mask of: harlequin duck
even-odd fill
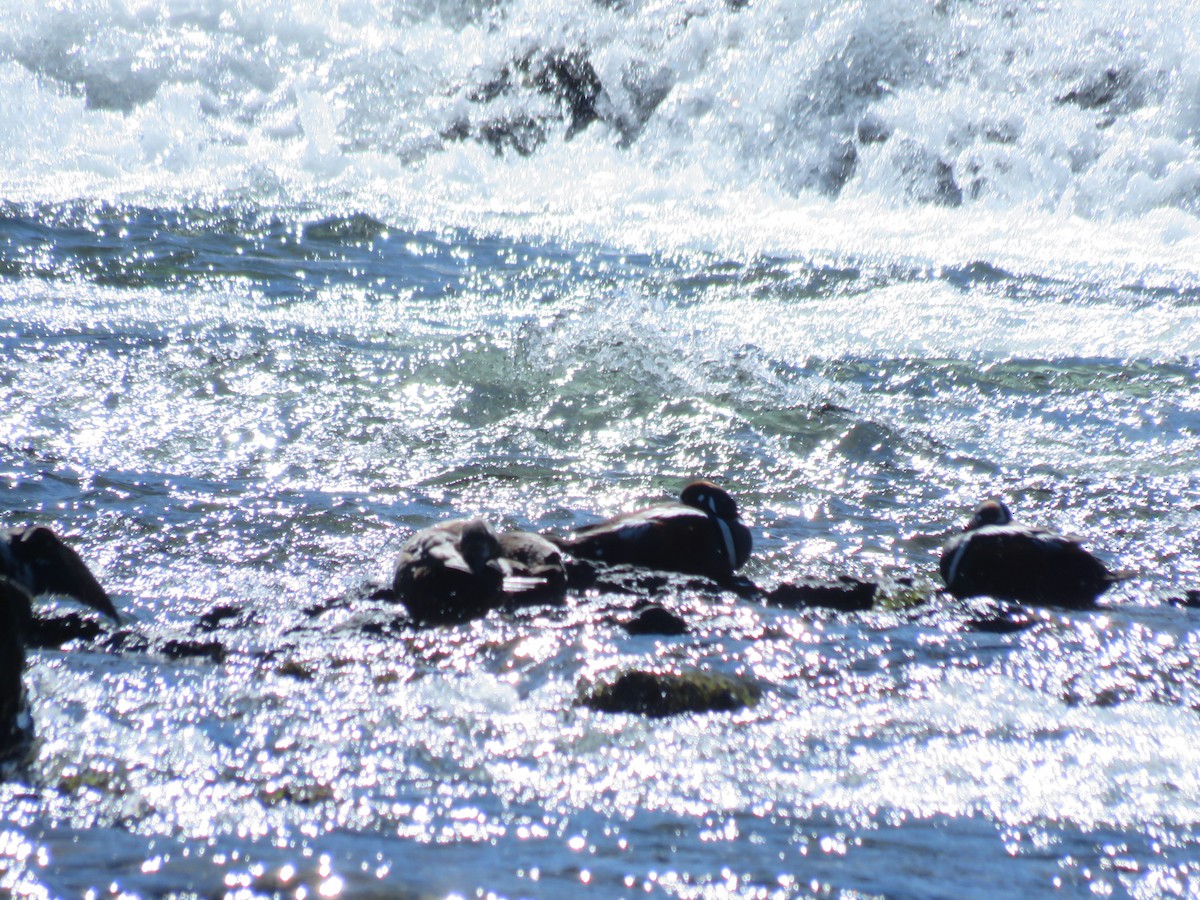
[[[679,502],[664,503],[614,517],[600,523],[582,528],[569,538],[551,538],[563,549],[578,557],[614,564],[627,564],[688,574],[709,576],[718,580],[727,579],[748,560],[752,544],[751,532],[741,521],[736,503],[728,492],[709,481],[700,480],[689,483],[682,491]]]
[[[563,590],[566,584],[566,572],[560,548],[539,535],[516,531],[499,534],[485,519],[456,519],[417,532],[402,547],[393,579],[393,594],[405,604],[413,619],[424,624],[441,624],[466,621],[484,615],[507,599],[538,597]]]
[[[400,550],[393,581],[393,590],[416,622],[435,624],[464,621],[484,615],[502,599],[504,574],[499,537],[491,525],[481,518],[448,521],[419,531],[407,540]]]
[[[518,531],[511,531],[500,534],[501,563],[505,576],[504,587],[505,593],[511,596],[522,595],[542,595],[564,591],[567,583],[567,574],[562,552],[559,547],[541,535]]]
[[[47,593],[58,593],[80,601],[119,622],[119,616],[111,600],[76,552],[65,544],[50,528],[42,525],[0,532],[0,577],[6,577],[34,596]]]
[[[1049,531],[1015,524],[1008,508],[1000,501],[990,500],[978,506],[962,533],[947,541],[940,560],[941,574],[950,593],[960,598],[983,595],[1032,604],[1081,608],[1092,606],[1097,598],[1114,583],[1128,577],[1126,573],[1112,573],[1074,539]]]
[[[28,708],[22,677],[25,663],[24,638],[31,616],[31,598],[28,592],[18,584],[0,576],[0,780],[9,765],[17,764],[24,758],[32,744],[33,724]]]

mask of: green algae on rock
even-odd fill
[[[661,672],[633,669],[624,671],[613,678],[602,678],[595,682],[582,684],[577,704],[603,712],[626,712],[657,718],[692,712],[726,712],[756,706],[762,691],[748,682],[725,674],[695,670],[676,672]]]

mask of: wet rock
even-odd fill
[[[859,143],[866,145],[884,142],[891,137],[892,127],[882,117],[868,112],[858,123],[856,127],[856,137]]]
[[[1187,590],[1182,597],[1171,597],[1167,599],[1170,604],[1187,608],[1200,608],[1200,590]]]
[[[1140,104],[1140,98],[1137,94],[1135,80],[1130,72],[1115,68],[1108,68],[1098,76],[1082,82],[1076,87],[1056,99],[1059,104],[1073,104],[1085,110],[1091,110],[1112,105],[1127,108],[1133,108]]]
[[[571,559],[567,561],[568,588],[577,592],[592,589],[601,592],[636,596],[647,600],[667,594],[693,592],[716,594],[728,591],[743,596],[757,596],[762,592],[754,583],[740,576],[717,580],[704,576],[679,574],[624,564],[610,565],[584,560]]]
[[[567,139],[571,138],[598,118],[596,102],[600,95],[602,86],[595,69],[582,51],[555,51],[532,63],[529,68],[532,84],[538,92],[556,99],[564,106],[568,116]]]
[[[858,150],[853,140],[846,140],[831,146],[817,173],[817,180],[821,190],[828,195],[836,196],[856,172],[858,163]]]
[[[560,48],[529,53],[512,61],[466,92],[467,99],[483,106],[500,98],[521,92],[549,98],[558,109],[557,113],[545,115],[515,110],[477,123],[460,119],[442,133],[444,140],[477,139],[488,145],[498,154],[512,151],[524,156],[532,153],[542,145],[557,122],[566,121],[566,139],[570,139],[599,118],[597,103],[602,91],[600,79],[584,50]]]
[[[684,619],[678,615],[669,611],[660,605],[653,604],[640,610],[633,618],[622,625],[625,631],[631,635],[651,635],[674,636],[687,634],[689,629]]]
[[[35,617],[30,621],[27,632],[27,645],[32,648],[47,649],[58,649],[71,641],[80,640],[86,642],[93,642],[105,632],[105,628],[96,616],[72,612],[63,615]]]
[[[364,213],[357,213],[347,216],[333,216],[303,225],[302,234],[304,241],[315,241],[345,243],[366,243],[386,234],[388,229],[386,224]]]
[[[578,704],[601,712],[630,713],[656,718],[694,712],[728,712],[756,705],[761,695],[759,688],[743,680],[724,674],[694,670],[675,672],[661,672],[635,669],[622,672],[613,679],[585,685],[581,688]]]
[[[544,120],[527,115],[519,115],[503,119],[488,121],[479,126],[477,132],[478,138],[491,147],[498,156],[510,150],[521,156],[529,156],[546,141],[547,131]]]
[[[104,649],[116,653],[144,653],[149,651],[151,647],[151,641],[142,632],[129,629],[122,629],[106,636],[98,645]]]
[[[764,600],[770,605],[788,608],[825,608],[843,611],[866,611],[873,607],[878,587],[876,583],[860,581],[845,575],[833,581],[809,579],[800,582],[782,583],[764,595]]]
[[[956,181],[953,167],[928,148],[912,139],[899,141],[890,157],[903,183],[906,196],[915,202],[952,207],[959,207],[963,201],[963,191]]]
[[[676,75],[668,68],[634,60],[622,70],[619,88],[600,93],[596,107],[601,118],[620,134],[620,146],[629,148],[640,134],[654,112],[673,89]]]
[[[221,604],[214,607],[199,617],[196,626],[198,630],[209,632],[225,627],[235,626],[242,623],[236,621],[241,618],[244,611],[243,607],[233,605]]]
[[[275,670],[276,674],[283,676],[305,681],[310,681],[314,679],[315,673],[312,667],[303,663],[293,660],[288,660],[280,664]]]
[[[374,619],[363,622],[357,626],[360,633],[374,637],[393,638],[402,636],[411,630],[412,622],[404,617],[389,617],[382,619]]]
[[[162,654],[173,660],[193,658],[204,658],[216,663],[222,663],[227,656],[226,648],[218,641],[196,641],[180,639],[171,639],[164,642],[157,648]]]
[[[1037,623],[1038,618],[1027,609],[1015,604],[998,602],[991,607],[983,609],[976,614],[966,619],[965,625],[969,630],[986,633],[1003,634],[1014,633],[1026,630]]]

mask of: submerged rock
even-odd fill
[[[756,705],[762,693],[759,688],[745,681],[725,674],[692,670],[677,672],[662,672],[634,669],[624,671],[612,678],[581,686],[578,704],[601,712],[630,713],[657,718],[693,712],[733,711]]]
[[[788,608],[826,608],[844,611],[866,611],[873,607],[878,587],[875,583],[861,581],[845,575],[833,581],[808,579],[798,582],[782,583],[764,595],[765,601],[770,605]]]

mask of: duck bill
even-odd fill
[[[70,597],[94,609],[120,623],[120,617],[115,607],[107,594],[79,556],[70,548],[64,545],[59,548],[60,552],[56,562],[55,571],[46,573],[45,583],[48,590]]]

